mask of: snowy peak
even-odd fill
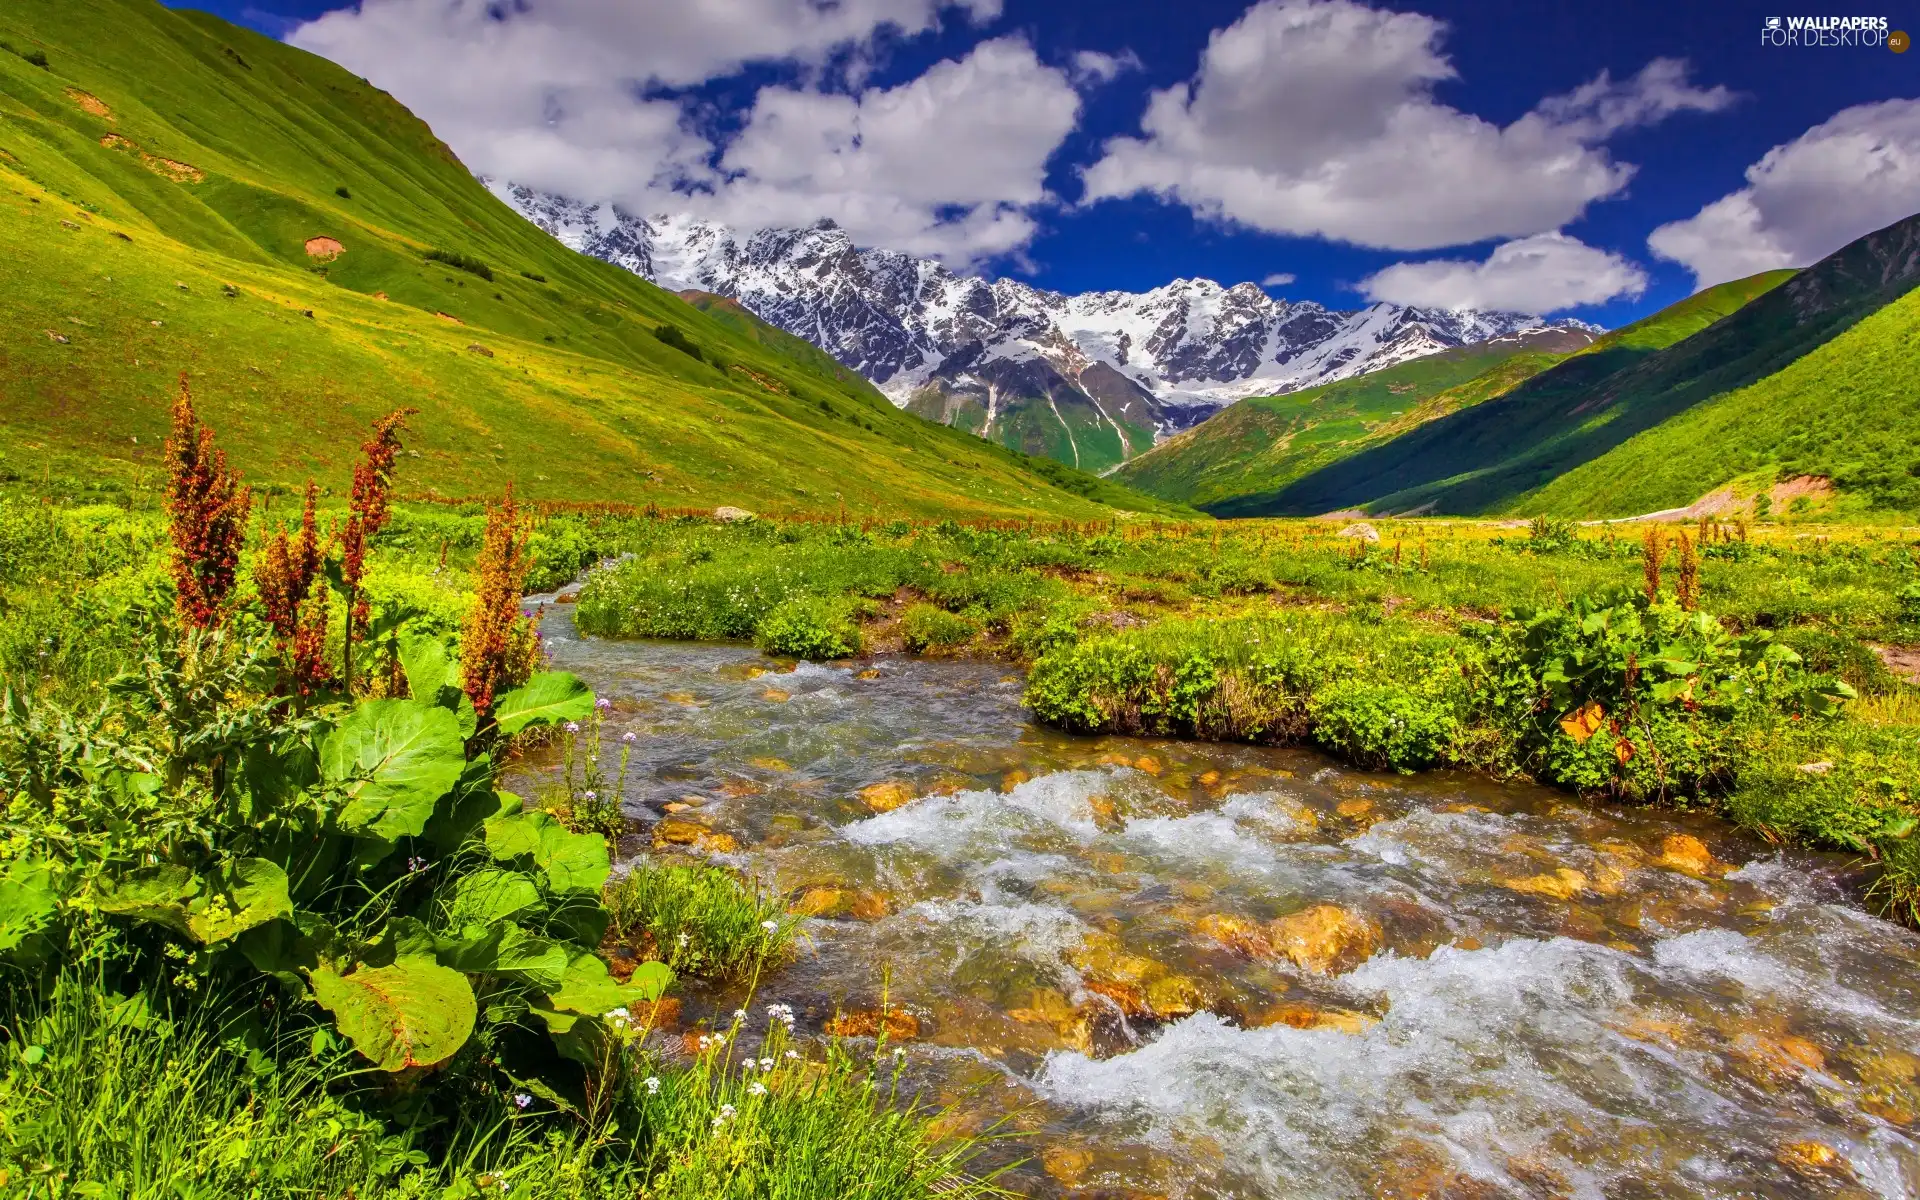
[[[1549,326],[1591,327],[1511,313],[1431,310],[1379,304],[1348,312],[1274,298],[1255,284],[1181,278],[1142,293],[1107,291],[1068,296],[1005,278],[990,281],[956,275],[939,262],[859,246],[834,222],[742,233],[679,213],[640,217],[610,205],[588,204],[488,180],[496,195],[568,246],[635,272],[670,290],[702,290],[735,299],[755,315],[818,346],[870,380],[896,403],[1022,449],[1097,469],[1125,460],[1163,436],[1249,395],[1282,393],[1373,371],[1447,348]]]

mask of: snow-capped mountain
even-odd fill
[[[1149,449],[1155,438],[1196,423],[1241,397],[1281,393],[1377,370],[1435,351],[1543,326],[1591,327],[1516,314],[1420,309],[1381,303],[1351,312],[1276,299],[1249,282],[1227,287],[1206,279],[1181,279],[1144,293],[1097,292],[1068,296],[1004,278],[992,281],[957,275],[938,262],[890,251],[860,248],[833,222],[745,234],[678,214],[640,218],[612,206],[586,204],[492,181],[493,190],[528,219],[576,250],[613,262],[668,289],[708,291],[735,299],[760,318],[819,346],[872,381],[897,404],[1009,445],[1099,470]]]

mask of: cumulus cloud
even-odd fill
[[[697,202],[716,218],[746,228],[807,223],[822,216],[834,219],[863,241],[950,259],[1001,254],[1025,244],[1035,231],[1028,209],[1045,201],[1045,163],[1078,121],[1080,99],[1063,72],[1040,63],[1031,47],[1016,37],[981,42],[964,59],[944,61],[909,83],[850,96],[786,88],[765,88],[757,98],[745,127],[720,160],[724,178]]]
[[[1294,273],[1283,272],[1266,275],[1261,281],[1261,287],[1279,287],[1288,285],[1296,282],[1297,277]]]
[[[1263,0],[1228,27],[1214,32],[1191,81],[1153,93],[1142,121],[1142,136],[1113,139],[1084,177],[1087,201],[1151,192],[1204,214],[1280,235],[1318,236],[1389,249],[1425,249],[1556,230],[1626,185],[1633,168],[1613,160],[1603,142],[1617,132],[1683,111],[1715,111],[1734,101],[1724,88],[1693,88],[1683,63],[1658,59],[1628,80],[1603,75],[1501,127],[1436,101],[1432,89],[1456,73],[1440,49],[1446,27],[1426,15],[1378,10],[1350,0]]]
[[[1706,205],[1692,217],[1658,227],[1647,243],[1656,255],[1685,265],[1694,275],[1697,289],[1773,268],[1806,266],[1861,236],[1920,211],[1920,100],[1900,99],[1849,107],[1792,141],[1773,148],[1745,171],[1746,186]]]
[[[1598,304],[1622,296],[1638,297],[1644,291],[1648,278],[1638,266],[1614,253],[1593,247],[1562,233],[1545,233],[1502,243],[1483,261],[1439,260],[1394,264],[1363,281],[1359,288],[1371,300],[1433,308],[1513,311],[1538,315],[1582,305]]]
[[[730,0],[726,3],[638,4],[623,0],[563,0],[483,4],[473,0],[365,0],[356,8],[330,13],[293,31],[287,40],[363,74],[425,118],[475,172],[583,200],[616,203],[636,212],[685,211],[754,226],[834,217],[859,241],[965,261],[1018,247],[1035,228],[1026,208],[1043,201],[1044,162],[1077,121],[1079,101],[1065,70],[1042,65],[1024,42],[998,38],[897,88],[858,90],[855,71],[839,70],[840,92],[824,87],[828,67],[867,64],[880,39],[932,31],[946,15],[981,23],[999,15],[1001,0]],[[754,62],[798,65],[814,85],[773,87],[760,91],[739,135],[722,145],[697,129],[673,91],[732,76]]]

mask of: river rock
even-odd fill
[[[1380,926],[1370,918],[1330,904],[1321,904],[1273,921],[1267,926],[1267,936],[1275,951],[1304,969],[1320,974],[1339,974],[1366,960],[1379,946],[1381,935]]]
[[[1145,989],[1145,1001],[1152,1014],[1164,1020],[1176,1019],[1199,1011],[1208,1004],[1209,996],[1201,983],[1187,976],[1168,975],[1149,982]]]
[[[1041,1154],[1042,1165],[1047,1174],[1066,1187],[1077,1187],[1093,1164],[1094,1156],[1091,1151],[1079,1146],[1057,1144],[1046,1147]]]
[[[713,512],[714,519],[728,523],[735,523],[753,520],[755,515],[747,510],[732,506],[719,506]]]
[[[1671,834],[1663,839],[1660,854],[1655,860],[1658,865],[1693,876],[1716,876],[1726,873],[1727,866],[1715,858],[1709,849],[1700,839],[1688,834]]]
[[[858,796],[874,813],[886,813],[904,806],[916,798],[913,788],[905,781],[891,780],[871,784],[859,790]]]
[[[1357,522],[1342,528],[1336,536],[1343,538],[1363,540],[1372,543],[1380,542],[1380,536],[1377,530],[1367,522]]]
[[[1784,1143],[1777,1148],[1776,1157],[1782,1164],[1799,1173],[1815,1175],[1838,1171],[1849,1173],[1848,1164],[1834,1147],[1821,1141],[1809,1139]]]
[[[898,1008],[882,1009],[862,1009],[842,1011],[825,1023],[824,1030],[829,1036],[842,1038],[879,1037],[883,1030],[887,1039],[891,1041],[917,1040],[921,1034],[921,1023],[914,1014]]]
[[[1360,1034],[1379,1023],[1379,1019],[1368,1014],[1352,1010],[1324,1007],[1302,1003],[1288,1003],[1272,1006],[1253,1015],[1247,1021],[1248,1028],[1262,1028],[1274,1025],[1284,1025],[1301,1030],[1331,1030],[1347,1034]]]
[[[680,817],[665,817],[654,825],[652,837],[654,848],[661,849],[676,846],[688,847],[702,852],[718,854],[735,852],[738,848],[737,841],[730,835]]]
[[[1274,951],[1265,928],[1255,921],[1227,914],[1204,915],[1194,926],[1194,931],[1198,936],[1210,939],[1248,956],[1259,958],[1271,957]]]
[[[1584,873],[1570,868],[1562,867],[1550,874],[1540,874],[1528,877],[1504,879],[1499,881],[1502,887],[1519,893],[1543,896],[1566,901],[1588,889],[1589,879]]]

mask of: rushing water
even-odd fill
[[[1032,1194],[1088,1197],[1920,1196],[1920,937],[1861,912],[1843,858],[1779,852],[1705,818],[1583,805],[1555,792],[1450,773],[1407,778],[1356,773],[1310,752],[1058,735],[1025,720],[1018,679],[1000,665],[888,659],[843,667],[773,664],[746,647],[581,640],[564,605],[546,621],[557,667],[578,672],[609,700],[608,753],[636,732],[625,809],[646,822],[667,810],[738,842],[718,857],[828,915],[809,921],[804,956],[762,981],[755,1002],[788,1001],[814,1031],[836,1014],[893,1005],[914,1018],[909,1069],[965,1123],[1021,1131],[1008,1153],[1033,1159],[1006,1182]],[[739,995],[690,997],[683,1019],[725,1022]],[[554,769],[550,753],[521,765],[528,776]]]

